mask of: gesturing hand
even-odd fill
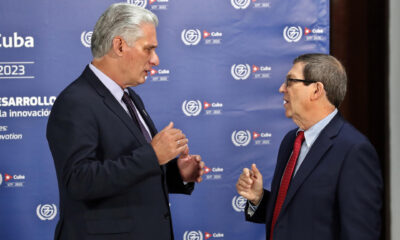
[[[244,168],[242,173],[239,178],[236,185],[237,192],[242,196],[250,201],[253,205],[258,205],[263,195],[263,182],[261,173],[260,173],[255,164],[252,164],[251,170],[247,169],[249,168]]]
[[[189,150],[187,147],[185,150],[180,156],[177,163],[183,181],[188,182],[201,182],[202,180],[202,176],[204,173],[204,163],[201,159],[200,155],[189,155]]]
[[[178,155],[184,152],[187,147],[188,140],[182,132],[181,130],[173,128],[173,122],[170,122],[168,126],[167,126],[157,134],[154,137],[151,142],[151,144],[155,152],[158,159],[160,166],[167,163]]]

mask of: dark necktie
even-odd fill
[[[299,131],[294,143],[293,151],[291,156],[284,171],[275,205],[271,227],[270,236],[270,240],[274,239],[273,238],[273,233],[276,222],[283,204],[286,196],[291,179],[295,168],[296,164],[300,151],[302,143],[304,140],[304,131]]]
[[[122,99],[122,100],[126,105],[131,116],[133,120],[139,127],[147,142],[149,143],[151,142],[151,138],[148,132],[142,122],[141,122],[139,117],[136,111],[136,109],[130,97],[127,92],[124,91],[124,93]]]

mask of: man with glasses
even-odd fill
[[[262,176],[254,163],[250,169],[244,168],[236,184],[237,192],[248,200],[245,211],[246,220],[266,224],[266,240],[331,240],[335,239],[348,240],[379,240],[381,232],[381,218],[383,185],[379,160],[375,150],[367,138],[342,118],[337,109],[345,96],[347,80],[345,70],[339,61],[332,56],[324,54],[306,54],[297,57],[284,82],[278,90],[283,94],[285,113],[299,127],[286,134],[280,146],[276,167],[270,190],[264,189]]]

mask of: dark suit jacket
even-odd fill
[[[175,159],[164,166],[160,167],[153,148],[147,142],[137,126],[113,96],[87,66],[81,76],[64,90],[58,97],[53,107],[47,126],[47,137],[54,160],[58,181],[60,197],[60,219],[56,227],[55,239],[70,240],[131,239],[155,239],[159,240],[173,239],[168,193],[183,193],[190,194],[193,189],[193,183],[184,186]],[[153,136],[158,132],[148,115],[140,98],[133,90],[129,89],[131,97],[148,126]]]
[[[364,136],[337,114],[332,120],[322,131],[312,146],[295,176],[292,180],[274,230],[274,240],[331,240],[335,239],[346,240],[378,240],[381,232],[381,217],[383,190],[383,186],[379,160],[373,147],[365,136]],[[279,150],[277,163],[271,186],[271,191],[264,190],[264,196],[258,208],[251,218],[247,213],[248,204],[245,212],[247,220],[266,224],[267,239],[269,240],[273,211],[281,179],[287,162],[291,154],[296,133],[296,129],[291,131],[284,137]]]

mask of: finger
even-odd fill
[[[161,130],[162,131],[164,131],[172,129],[174,125],[172,121],[168,124],[168,125]]]
[[[243,171],[243,173],[242,174],[247,177],[250,178],[250,170],[248,168],[244,168]]]
[[[186,138],[182,138],[184,139],[180,139],[177,141],[178,145],[187,145],[189,140]],[[189,153],[188,148],[189,147],[186,147],[185,152],[187,155]]]
[[[189,148],[188,145],[184,152],[184,154],[189,155],[191,157],[189,154]]]
[[[256,177],[261,175],[260,171],[257,169],[256,164],[253,163],[252,166],[252,171]]]
[[[183,154],[184,154],[185,149],[187,148],[187,144],[181,146],[176,148],[176,155]]]
[[[202,170],[205,166],[205,164],[202,160],[199,164],[199,166]]]
[[[202,177],[201,176],[197,178],[196,181],[198,183],[200,183],[202,181]]]
[[[250,189],[253,182],[250,178],[248,178],[242,179],[241,177],[238,181],[238,184],[244,188],[248,189],[249,187]]]
[[[182,139],[187,139],[184,133],[181,132],[183,131],[176,129],[171,129],[170,131],[169,129],[170,136],[171,134],[172,139],[177,140],[175,141]]]

